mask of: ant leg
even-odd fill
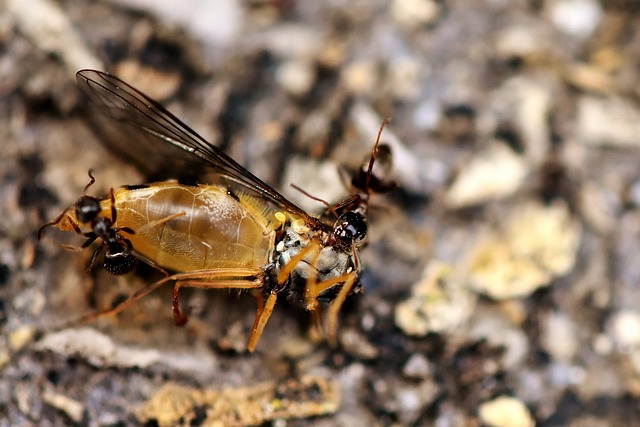
[[[98,256],[102,251],[106,245],[107,244],[103,242],[94,252],[92,255],[90,262],[87,269],[87,272],[91,272],[95,264],[96,260]]]
[[[110,190],[110,194],[111,214],[111,223],[115,225],[117,218],[117,212],[115,204],[115,199],[113,190],[113,186]]]
[[[133,249],[131,249],[132,253],[141,261],[150,266],[163,275],[165,279],[166,278],[170,276],[169,272],[168,272],[153,261],[139,254]],[[130,246],[131,242],[127,239],[123,239],[126,240],[129,244]]]
[[[89,233],[84,236],[88,238],[87,239],[80,247],[80,249],[85,249],[91,245],[98,237],[98,236],[93,233]]]
[[[79,226],[76,222],[70,221],[70,223],[75,233],[76,232],[78,234],[83,234]],[[86,237],[90,237],[89,236],[85,234]]]
[[[98,237],[98,236],[93,233],[87,233],[83,235],[88,238],[87,239],[81,246],[74,246],[67,244],[62,244],[61,246],[66,250],[75,252],[84,250],[85,249],[91,245]]]

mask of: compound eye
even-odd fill
[[[100,203],[97,199],[89,196],[82,196],[78,201],[75,206],[75,211],[77,219],[81,223],[88,223],[95,219],[102,210]]]
[[[347,212],[340,216],[338,220],[334,226],[333,233],[334,238],[346,245],[350,245],[352,243],[358,243],[364,239],[367,231],[367,225],[364,216],[356,212]]]

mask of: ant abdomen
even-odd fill
[[[126,247],[118,244],[109,247],[104,256],[104,267],[107,272],[113,275],[124,275],[134,270],[138,263],[138,258],[130,252],[130,250]]]

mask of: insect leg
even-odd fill
[[[181,313],[179,301],[179,289],[182,287],[189,287],[205,289],[254,289],[263,286],[263,279],[259,276],[260,270],[243,270],[246,271],[252,271],[252,274],[234,277],[229,275],[229,268],[222,270],[205,270],[187,273],[183,273],[172,276],[176,282],[174,286],[173,301],[173,312],[176,325],[183,326],[188,320],[188,316]],[[182,278],[176,280],[176,276],[182,276]]]
[[[287,280],[289,276],[295,268],[299,262],[303,261],[304,258],[310,255],[313,260],[311,263],[313,265],[320,253],[321,247],[319,243],[315,241],[312,241],[289,261],[279,272],[277,280],[279,285],[284,284]]]
[[[342,286],[337,296],[330,302],[327,314],[327,330],[326,332],[327,340],[331,345],[335,346],[336,344],[337,329],[339,312],[346,298],[352,289],[356,281],[357,277],[356,273],[353,272],[346,275],[349,276]]]
[[[117,212],[115,203],[115,199],[113,189],[112,187],[110,190],[110,194],[111,214],[111,223],[114,225],[117,219]]]
[[[256,316],[247,348],[249,352],[253,352],[273,311],[277,298],[277,293],[274,289],[269,295],[265,301],[261,295],[258,296],[258,306]]]
[[[125,309],[131,304],[142,298],[165,284],[169,278],[167,277],[143,288],[138,290],[129,297],[115,306],[109,309],[86,314],[75,321],[71,324],[83,324],[92,322],[103,316],[112,315],[119,313]]]
[[[90,262],[87,269],[87,272],[91,272],[98,256],[102,251],[105,248],[106,244],[105,242],[102,242],[96,249],[92,255]]]
[[[186,212],[183,211],[166,217],[158,220],[152,221],[144,225],[138,229],[137,233],[142,234],[146,233],[149,229],[165,223],[173,219],[186,215]],[[121,229],[124,231],[129,232],[123,228]]]
[[[356,271],[349,273],[320,282],[316,284],[310,277],[307,283],[305,291],[305,297],[307,301],[307,309],[315,313],[318,304],[317,297],[325,290],[337,284],[342,283],[342,287],[334,299],[330,303],[327,316],[327,327],[326,334],[327,340],[331,345],[335,345],[336,341],[337,324],[338,316],[341,307],[356,282],[357,276]]]
[[[258,288],[262,286],[262,279],[260,278],[261,270],[253,269],[227,269],[223,270],[202,270],[186,273],[181,273],[166,277],[152,284],[138,290],[126,299],[115,306],[109,309],[84,315],[71,324],[92,322],[103,316],[112,315],[119,313],[135,302],[139,300],[168,282],[175,281],[182,281],[181,286],[212,288],[232,288],[247,289]],[[227,279],[226,281],[221,280],[216,282],[204,282],[202,279],[214,277],[216,274]],[[254,277],[253,281],[249,280],[248,277]],[[191,283],[192,279],[196,283]]]
[[[65,250],[77,252],[77,251],[81,251],[85,249],[91,245],[98,237],[98,236],[93,233],[88,233],[84,236],[88,238],[87,239],[81,246],[75,246],[67,244],[63,244],[61,245]]]
[[[87,237],[87,240],[81,245],[79,249],[85,249],[89,247],[98,237],[95,233],[89,233],[84,236]]]
[[[325,336],[322,317],[321,310],[314,310],[310,312],[311,316],[311,326],[309,332],[309,336],[311,341],[315,343],[321,342]]]
[[[262,270],[238,269],[233,270],[229,269],[222,270],[205,270],[193,272],[176,274],[170,277],[176,281],[174,288],[173,303],[173,307],[174,317],[177,325],[184,325],[187,320],[187,316],[181,313],[179,305],[179,298],[178,294],[181,287],[192,287],[208,289],[256,289],[264,286],[264,280],[262,276]],[[258,306],[256,316],[247,348],[249,352],[253,352],[272,313],[277,299],[277,291],[274,289],[264,301],[262,295],[258,295]]]

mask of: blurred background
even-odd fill
[[[0,0],[0,425],[254,425],[619,426],[640,424],[640,172],[640,4],[631,0],[480,0],[305,1],[279,0]],[[391,154],[395,191],[373,197],[366,248],[361,249],[364,295],[352,296],[342,310],[337,349],[309,334],[309,314],[285,302],[278,305],[254,354],[245,351],[255,312],[254,298],[225,291],[185,291],[181,297],[192,313],[190,323],[181,329],[173,324],[170,287],[155,292],[119,315],[88,324],[53,330],[53,326],[119,300],[158,277],[148,267],[123,277],[110,276],[100,268],[85,272],[92,251],[68,252],[60,246],[62,236],[51,233],[38,242],[35,232],[80,197],[92,168],[97,181],[88,192],[102,196],[114,187],[183,176],[186,171],[170,170],[154,178],[109,150],[110,141],[93,131],[74,73],[83,67],[111,72],[159,101],[208,140],[311,213],[324,207],[290,187],[292,183],[332,203],[350,194],[346,183],[368,157],[383,119],[391,118],[381,137]]]

